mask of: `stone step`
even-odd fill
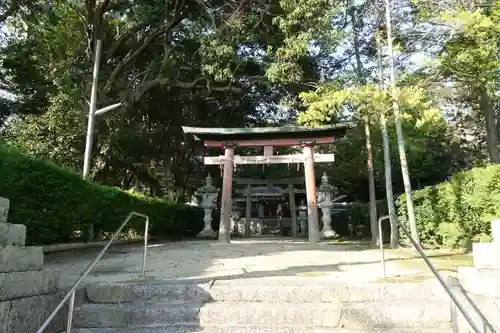
[[[479,269],[500,269],[500,242],[495,243],[473,243],[473,258],[474,266]]]
[[[449,327],[450,321],[449,303],[438,301],[404,302],[373,302],[346,304],[306,303],[253,303],[215,302],[203,304],[197,303],[151,303],[145,302],[114,304],[85,304],[75,310],[74,319],[74,326],[81,328],[104,327],[154,326],[168,325],[191,324],[206,326],[232,325],[237,326],[253,325],[275,327],[335,327],[358,328],[397,327]]]
[[[24,246],[26,239],[26,226],[21,224],[16,224],[6,223],[0,222],[0,246]]]
[[[487,295],[493,298],[500,298],[500,270],[482,269],[478,269],[474,267],[458,267],[458,276],[461,284],[467,292],[474,294]]]
[[[0,246],[0,273],[16,272],[25,271],[32,271],[41,270],[43,266],[43,253],[41,247],[28,247],[6,246]]]
[[[165,301],[169,300],[182,301],[197,301],[204,302],[209,300],[241,302],[323,303],[338,303],[371,301],[426,300],[448,300],[447,296],[439,285],[434,281],[419,283],[374,283],[352,284],[322,281],[318,282],[300,283],[296,281],[282,281],[277,284],[265,284],[238,282],[217,281],[212,284],[206,283],[175,283],[167,281],[151,281],[140,283],[116,283],[91,285],[86,287],[88,301],[96,303],[121,303],[143,301]]]
[[[43,270],[39,271],[14,272],[6,273],[0,273],[0,301],[9,300],[20,298],[46,294],[56,292],[59,284],[59,272],[52,270]]]
[[[270,327],[248,326],[239,327],[231,326],[222,327],[172,326],[170,327],[146,327],[124,328],[103,328],[75,329],[71,331],[74,333],[195,333],[193,332],[202,333],[453,333],[452,329],[440,328],[441,329],[409,328],[365,329],[326,328],[302,328]]]

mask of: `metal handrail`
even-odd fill
[[[122,223],[96,257],[88,266],[76,281],[58,305],[36,332],[37,333],[42,333],[47,327],[64,305],[69,299],[68,320],[66,330],[67,333],[71,332],[75,295],[77,289],[83,280],[90,272],[101,258],[109,247],[132,217],[135,216],[143,217],[145,219],[144,244],[142,267],[142,277],[146,278],[147,247],[148,241],[149,216],[135,212],[131,212]]]
[[[486,317],[482,312],[477,306],[464,288],[459,282],[460,281],[456,281],[456,284],[452,284],[457,287],[463,295],[464,297],[467,301],[472,307],[479,316],[481,320],[483,323],[483,332],[487,332],[487,328],[488,329],[493,333],[497,333],[495,329]]]
[[[414,240],[414,239],[408,231],[399,221],[396,216],[392,215],[387,215],[379,218],[378,222],[380,235],[379,236],[380,241],[381,257],[382,255],[381,261],[383,268],[384,276],[385,278],[385,262],[383,246],[383,236],[381,232],[381,223],[385,220],[389,219],[392,216],[397,223],[401,228],[403,232],[408,238],[414,247],[420,255],[431,271],[435,277],[439,282],[454,304],[459,310],[475,333],[482,333],[478,327],[467,312],[456,296],[447,284],[441,275],[437,270],[423,250],[419,243]],[[480,316],[483,314],[481,312]]]

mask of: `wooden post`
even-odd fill
[[[224,148],[225,152],[224,158],[223,183],[221,203],[221,217],[219,231],[219,242],[229,243],[230,241],[231,213],[232,215],[232,186],[234,154],[234,148],[233,144],[226,144]]]
[[[293,237],[297,237],[297,216],[295,198],[295,193],[293,184],[289,184],[289,192],[290,190],[289,196],[290,210],[292,222],[292,235]]]
[[[316,189],[315,177],[314,162],[314,151],[313,153],[314,142],[304,142],[302,146],[303,148],[304,162],[304,166],[306,185],[307,206],[308,214],[308,233],[309,243],[313,244],[318,243],[320,239],[319,224],[319,217],[317,204]]]
[[[250,234],[251,219],[252,191],[252,185],[247,183],[246,202],[245,219],[245,223],[244,238],[248,238]]]

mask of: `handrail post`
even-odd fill
[[[135,212],[130,212],[122,223],[109,239],[109,240],[93,261],[89,264],[85,270],[76,281],[53,311],[45,321],[38,329],[35,333],[42,333],[69,299],[68,320],[66,333],[71,333],[72,320],[74,307],[75,295],[77,289],[83,280],[95,266],[125,226],[134,215],[142,217],[145,219],[145,228],[142,270],[142,275],[145,279],[146,275],[147,251],[149,222],[149,218],[147,215]]]
[[[76,293],[76,291],[72,291],[74,292],[72,293],[69,301],[68,312],[67,324],[66,331],[67,333],[71,333],[72,323],[74,309],[74,305]]]
[[[147,255],[148,237],[149,231],[148,233],[149,225],[149,217],[145,216],[144,215],[145,219],[144,239],[143,259],[142,266],[142,278],[145,279],[146,279],[146,273]]]
[[[390,219],[391,215],[385,215],[387,216],[383,216],[378,219],[378,223],[379,241],[379,245],[381,256],[381,261],[383,273],[383,277],[384,279],[386,278],[386,274],[385,257],[383,243],[382,224],[384,220]]]

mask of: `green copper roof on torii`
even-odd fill
[[[310,128],[312,127],[287,126],[281,127],[258,127],[236,128],[216,128],[194,127],[183,126],[182,128],[185,134],[193,134],[195,138],[200,140],[213,139],[246,139],[283,138],[312,138],[326,136],[343,136],[346,130],[355,126],[355,123],[351,122],[344,122],[326,126]]]

